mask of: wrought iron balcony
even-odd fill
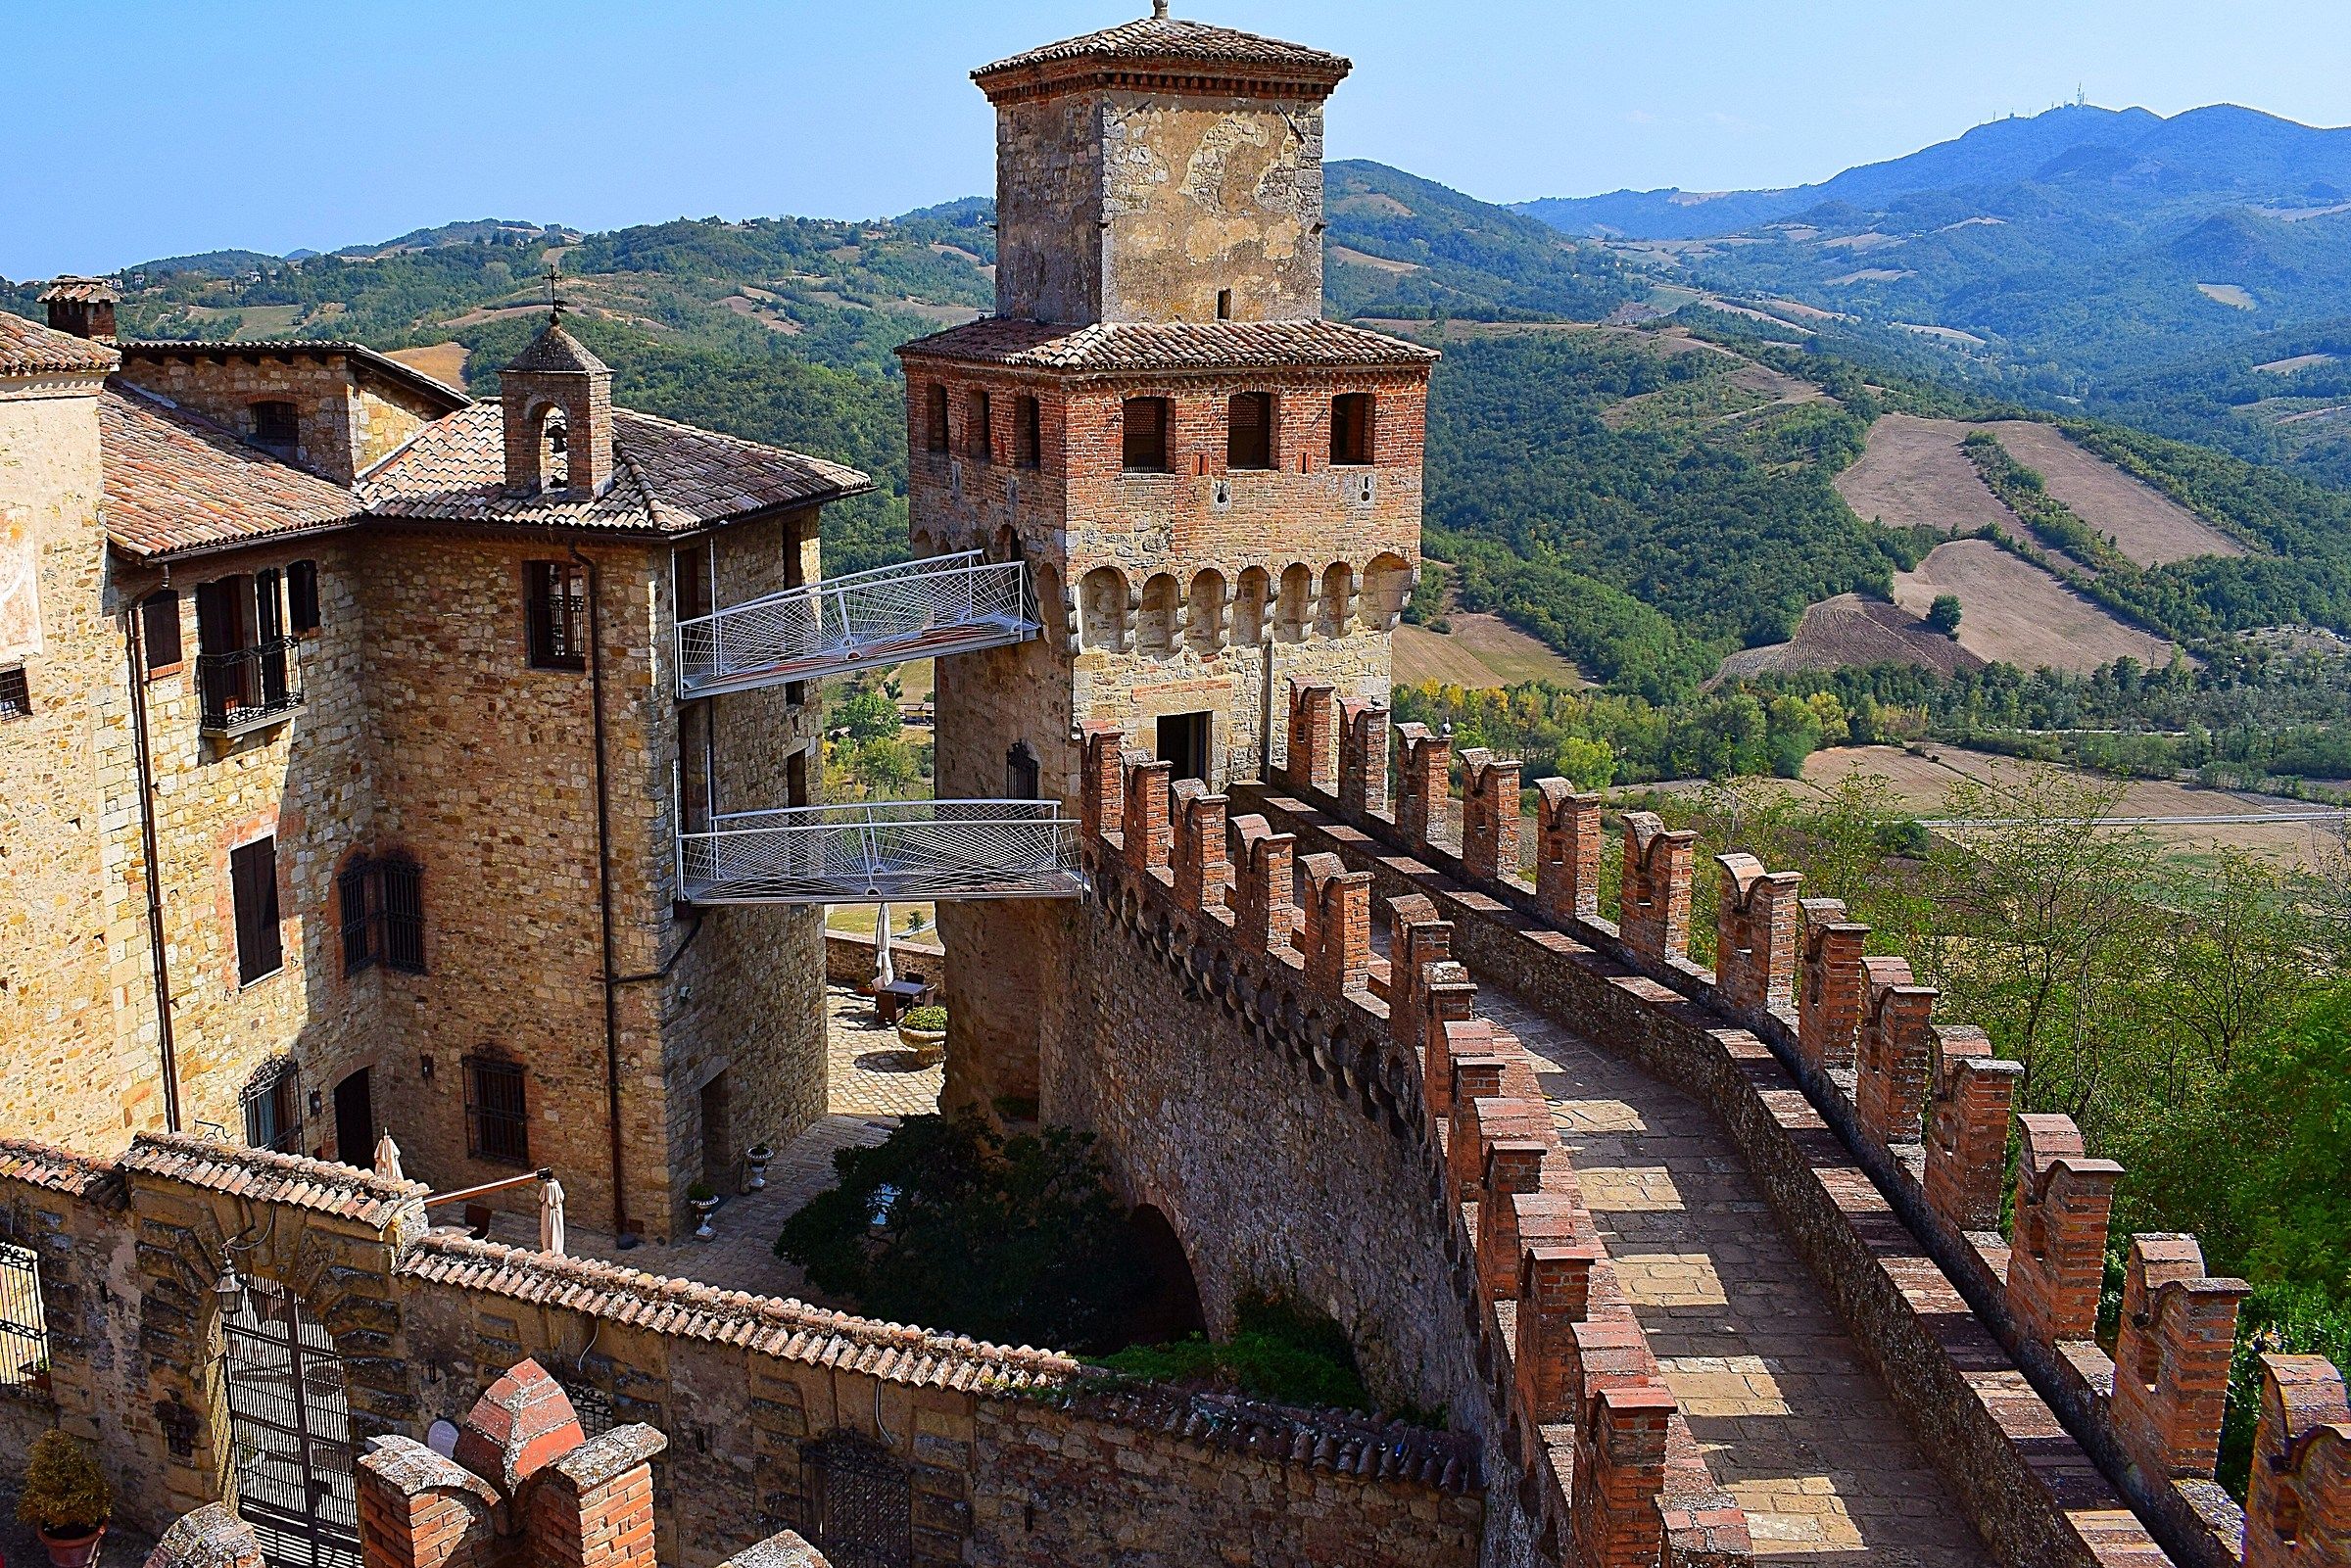
[[[304,703],[296,656],[299,640],[289,636],[229,652],[200,653],[197,660],[201,708],[201,728],[206,734],[225,738],[281,722]]]
[[[680,833],[678,848],[680,895],[691,903],[840,903],[1080,896],[1085,884],[1079,867],[1079,823],[1062,817],[1054,801],[960,799],[825,806],[721,814],[706,831]]]
[[[1022,562],[985,562],[976,550],[874,569],[761,596],[680,622],[677,629],[681,696],[694,697],[820,678],[881,664],[1009,644],[1037,635],[1039,627]]]

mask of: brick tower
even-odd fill
[[[940,795],[1078,798],[1080,735],[1106,724],[1213,789],[1281,762],[1280,722],[1292,679],[1327,682],[1342,696],[1386,696],[1392,631],[1418,569],[1424,397],[1434,353],[1322,315],[1322,106],[1350,63],[1311,48],[1168,17],[1163,0],[1152,17],[1031,51],[974,72],[998,113],[997,314],[906,346],[912,545],[924,555],[977,548],[1030,563],[1044,637],[938,663],[937,790]],[[951,955],[948,1100],[955,1103],[1037,1102],[1052,1117],[1049,1060],[1057,1000],[1066,992],[1065,905],[1031,901],[944,906],[940,928]]]

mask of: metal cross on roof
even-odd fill
[[[559,292],[560,268],[559,258],[550,257],[546,278],[552,324],[559,324],[562,310],[568,307],[569,302],[562,298]]]

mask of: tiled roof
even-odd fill
[[[510,371],[526,371],[587,373],[607,372],[609,367],[556,322],[551,322],[504,369]]]
[[[471,401],[463,391],[362,344],[336,340],[140,340],[121,343],[124,357],[140,358],[236,356],[258,359],[301,356],[339,355],[366,370],[418,391],[442,403],[449,409],[462,407]]]
[[[104,473],[103,518],[114,543],[133,555],[150,556],[336,526],[354,520],[360,507],[351,493],[248,445],[229,432],[116,379],[99,399],[99,423]]]
[[[139,1133],[120,1163],[122,1169],[175,1180],[209,1190],[232,1193],[257,1202],[279,1203],[348,1217],[381,1229],[402,1210],[422,1202],[431,1190],[422,1183],[391,1180],[353,1166],[265,1150],[247,1148],[183,1134]]]
[[[869,477],[847,466],[629,410],[614,409],[615,479],[600,497],[555,492],[521,498],[505,496],[503,413],[501,405],[485,402],[431,423],[359,482],[359,497],[370,515],[450,521],[516,522],[680,533],[765,508],[826,501],[871,489]]]
[[[62,275],[53,278],[37,299],[41,303],[60,302],[72,303],[119,303],[120,297],[112,279]]]
[[[813,1364],[839,1366],[898,1383],[968,1390],[985,1385],[1023,1387],[1054,1385],[1080,1370],[1080,1363],[1067,1355],[1027,1348],[1009,1349],[917,1327],[889,1324],[791,1300],[751,1295],[682,1279],[658,1276],[602,1261],[547,1254],[437,1232],[421,1239],[401,1263],[402,1272],[427,1281],[582,1312],[663,1335],[748,1347],[763,1354]]]
[[[9,1178],[65,1194],[82,1196],[101,1188],[116,1177],[113,1165],[66,1150],[26,1140],[0,1138],[0,1178]]]
[[[54,329],[0,309],[0,375],[16,375],[114,370],[120,357],[114,349]]]
[[[1004,78],[1050,69],[1074,65],[1080,67],[1155,64],[1270,68],[1283,74],[1334,83],[1352,69],[1348,59],[1301,45],[1203,23],[1154,16],[1032,49],[974,71],[973,79],[984,88]]]
[[[1006,318],[984,318],[901,346],[901,356],[942,357],[1018,367],[1102,372],[1166,370],[1422,365],[1439,359],[1437,352],[1344,322],[1321,319],[1197,323],[1102,323],[1077,328]]]
[[[1283,1406],[1227,1395],[1173,1389],[1162,1386],[1127,1387],[1089,1377],[1067,1384],[1058,1402],[1101,1419],[1256,1456],[1266,1461],[1370,1481],[1418,1483],[1462,1495],[1482,1489],[1477,1442],[1471,1435],[1413,1426],[1401,1420],[1386,1422],[1341,1410]]]

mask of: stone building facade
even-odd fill
[[[771,907],[692,909],[676,904],[676,833],[716,811],[808,802],[821,736],[802,688],[782,686],[681,701],[676,660],[679,613],[816,578],[819,508],[867,482],[840,466],[613,408],[609,371],[554,324],[518,359],[506,404],[479,404],[369,351],[342,344],[106,345],[7,317],[0,379],[0,491],[28,627],[0,651],[0,684],[20,669],[27,694],[0,731],[15,811],[4,874],[17,930],[1,991],[10,1131],[103,1156],[139,1130],[194,1131],[364,1166],[388,1130],[411,1171],[450,1191],[545,1165],[558,1170],[584,1222],[664,1240],[683,1216],[689,1183],[732,1184],[744,1148],[785,1142],[824,1109],[821,913]]]
[[[1103,722],[1213,788],[1279,763],[1276,695],[1294,676],[1335,683],[1352,695],[1385,696],[1391,634],[1417,573],[1428,350],[1321,317],[1321,110],[1348,63],[1311,49],[1159,17],[1017,56],[974,73],[998,111],[998,297],[995,316],[906,345],[911,531],[918,553],[980,548],[1029,564],[1045,631],[1040,641],[941,662],[937,781],[941,795],[1030,795],[1076,802],[1080,734]],[[1043,988],[1072,962],[1067,910],[942,909],[941,932],[950,950],[950,1101],[1052,1115],[1034,1026]]]

